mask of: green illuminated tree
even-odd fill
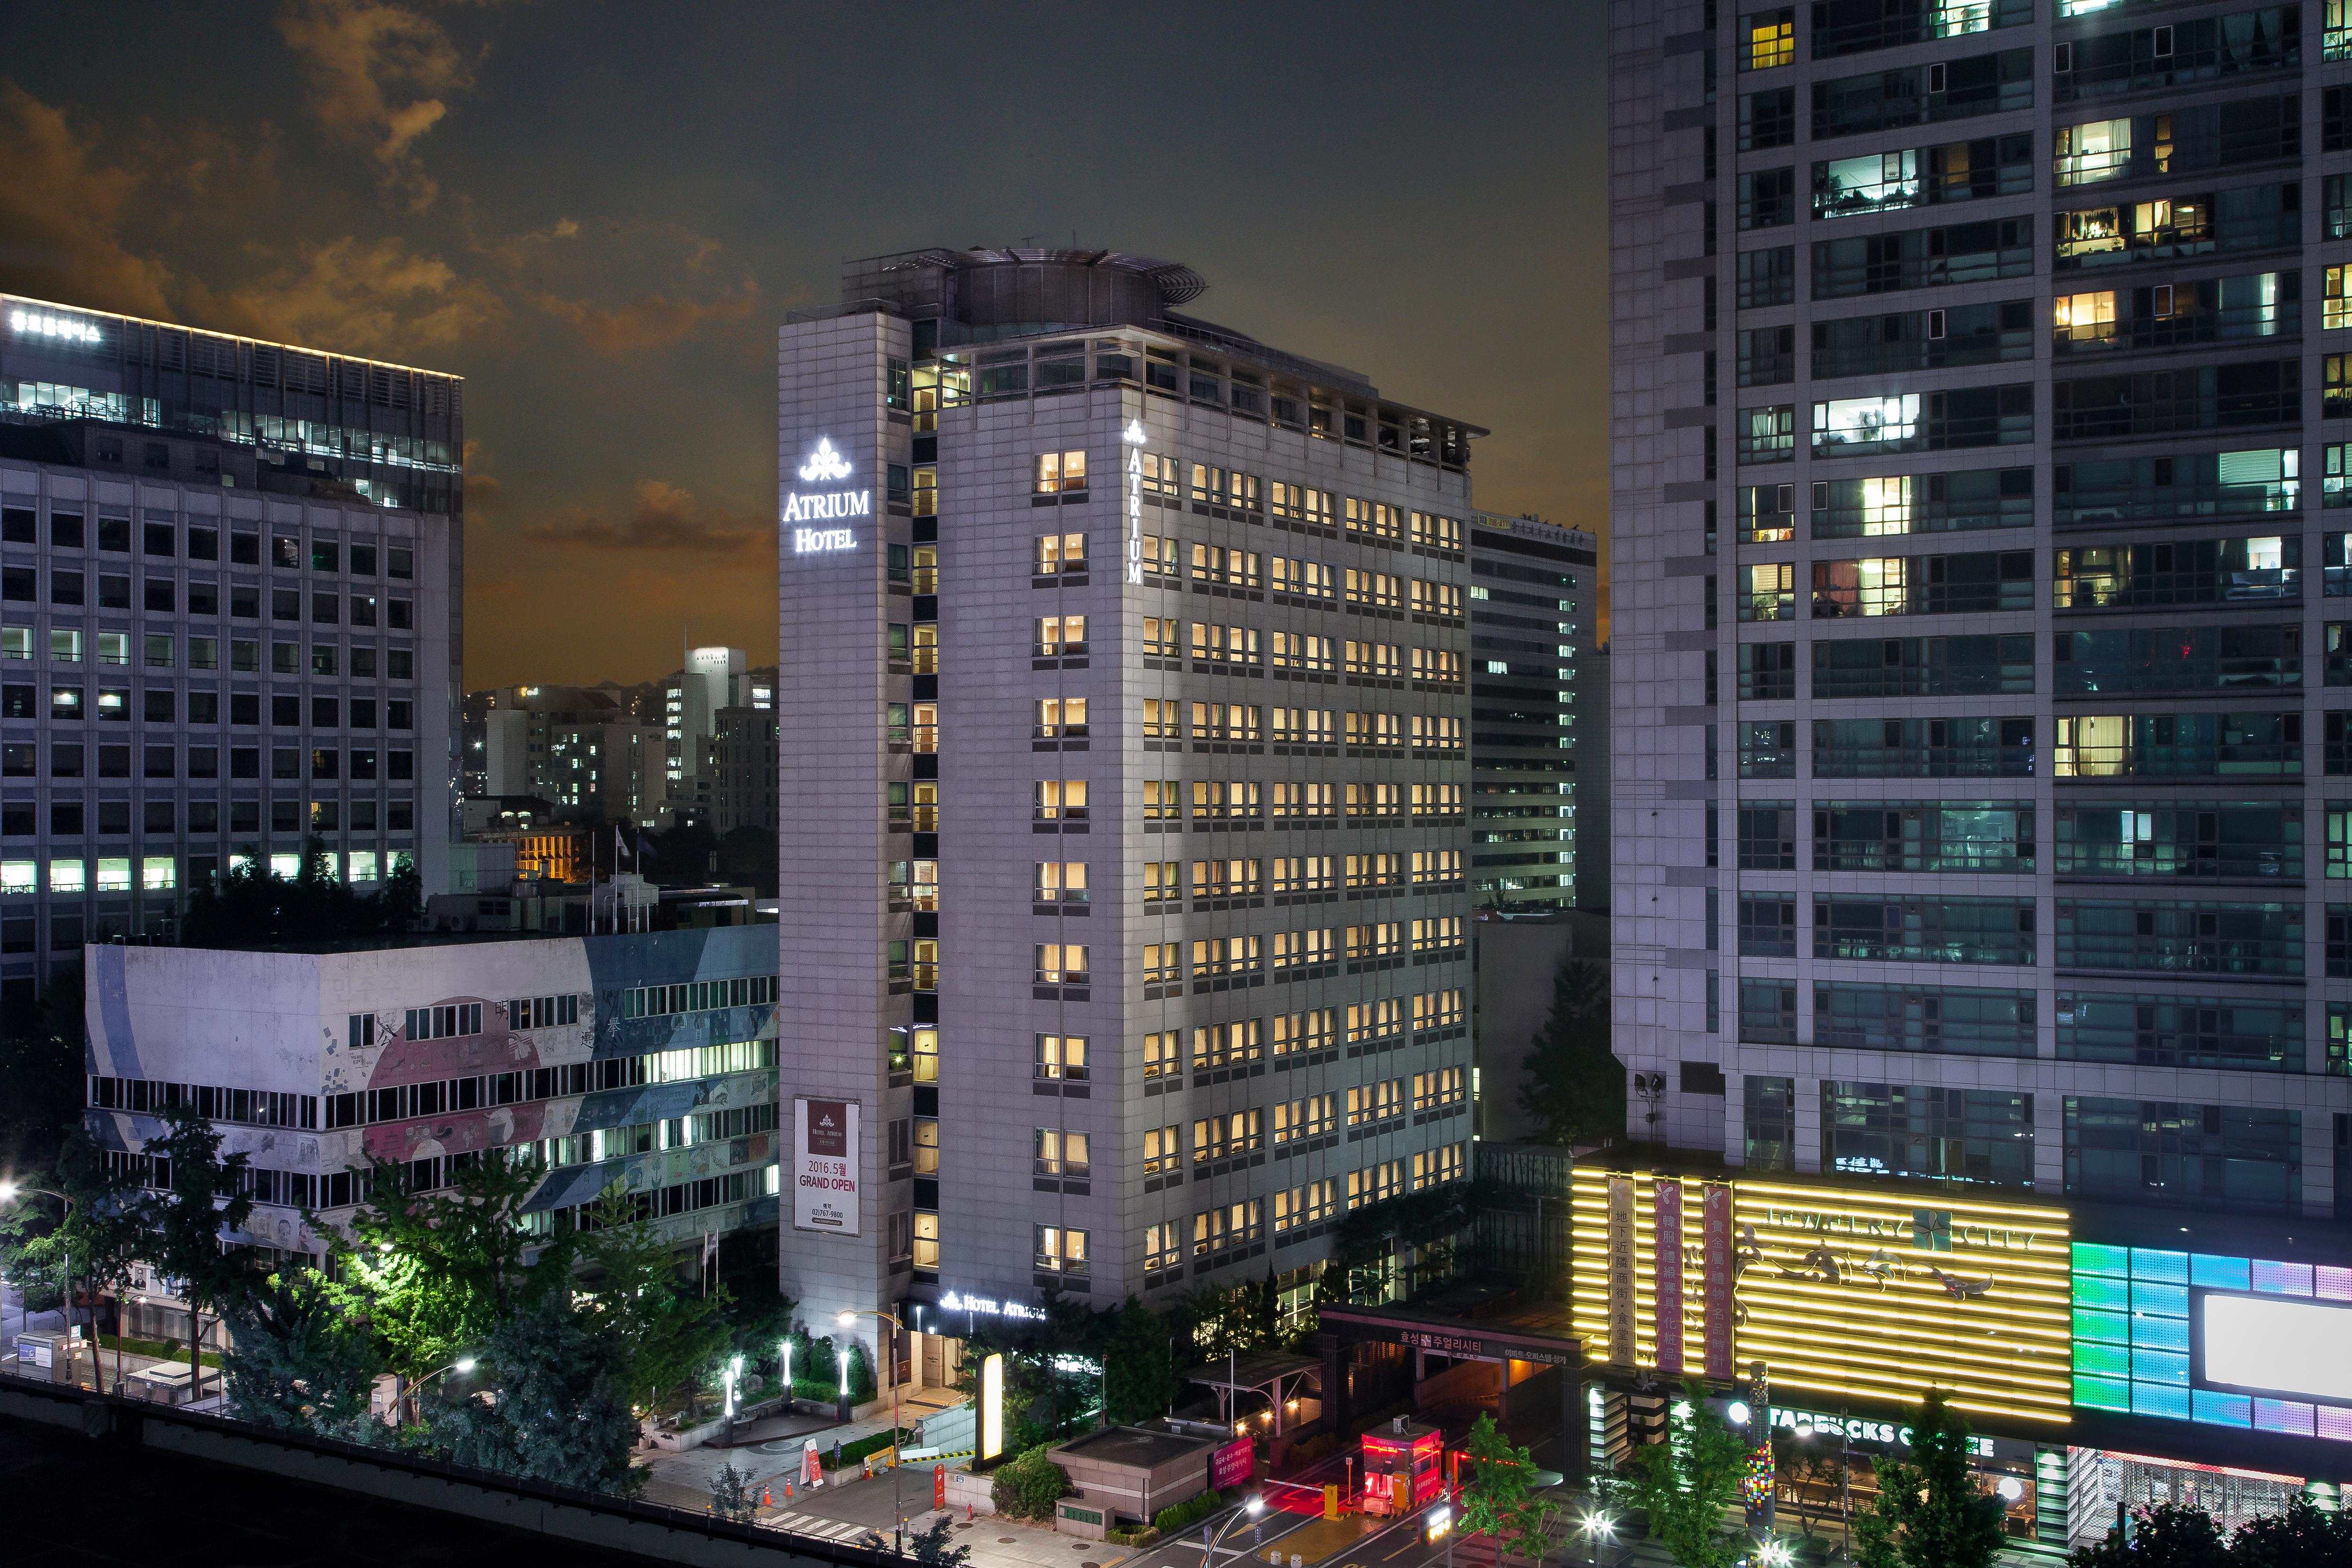
[[[222,1356],[229,1403],[238,1417],[265,1426],[308,1431],[349,1441],[366,1441],[391,1431],[369,1416],[371,1384],[379,1369],[375,1350],[362,1326],[344,1312],[322,1277],[309,1268],[288,1268],[240,1292],[226,1303],[223,1315],[231,1331],[232,1347]]]
[[[710,1366],[727,1346],[730,1332],[726,1318],[730,1299],[724,1286],[706,1296],[680,1285],[678,1255],[646,1221],[637,1218],[634,1202],[616,1182],[605,1187],[592,1213],[593,1222],[578,1244],[581,1258],[600,1273],[586,1288],[593,1308],[630,1352],[625,1382],[633,1399],[651,1410],[662,1395]]]
[[[1739,1504],[1748,1447],[1746,1440],[1706,1408],[1705,1387],[1696,1380],[1688,1380],[1670,1405],[1668,1443],[1639,1446],[1622,1465],[1617,1492],[1624,1502],[1647,1513],[1650,1534],[1663,1542],[1684,1568],[1730,1568],[1746,1552],[1745,1537],[1725,1526],[1726,1512]]]
[[[1514,1446],[1496,1426],[1491,1415],[1482,1412],[1466,1437],[1464,1452],[1475,1464],[1474,1473],[1460,1493],[1463,1530],[1492,1539],[1501,1550],[1538,1560],[1549,1546],[1546,1526],[1554,1506],[1531,1492],[1535,1468],[1529,1448]]]
[[[592,1313],[574,1310],[566,1290],[546,1289],[499,1321],[481,1349],[475,1382],[490,1392],[445,1394],[437,1384],[424,1411],[433,1434],[455,1461],[496,1471],[619,1495],[633,1495],[644,1479],[628,1462],[639,1431],[628,1401],[629,1349]]]
[[[1869,1568],[1991,1568],[2005,1540],[2000,1500],[1978,1489],[1969,1457],[1969,1428],[1963,1416],[1949,1408],[1941,1392],[1934,1392],[1913,1420],[1912,1462],[1887,1459],[1874,1463],[1877,1498],[1854,1516],[1855,1560]]]
[[[254,1200],[243,1188],[249,1160],[244,1152],[221,1154],[222,1133],[191,1107],[180,1106],[158,1113],[165,1131],[144,1142],[143,1151],[154,1162],[158,1186],[143,1194],[133,1211],[145,1258],[156,1268],[177,1280],[190,1309],[191,1397],[200,1397],[205,1377],[201,1352],[203,1312],[234,1298],[250,1280],[242,1256],[224,1251],[222,1232],[241,1230],[250,1216]]]
[[[541,1174],[538,1164],[493,1153],[458,1168],[447,1190],[410,1194],[404,1165],[377,1160],[370,1171],[367,1198],[353,1211],[341,1253],[343,1276],[335,1288],[346,1310],[365,1316],[383,1344],[390,1367],[414,1382],[478,1347],[529,1299],[569,1272],[569,1247],[549,1246],[538,1268],[527,1267],[526,1258],[538,1242],[520,1228],[520,1207]]]

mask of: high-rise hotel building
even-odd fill
[[[784,1113],[783,1288],[818,1318],[911,1300],[959,1333],[971,1314],[1031,1312],[1055,1290],[1102,1305],[1271,1274],[1298,1290],[1349,1208],[1463,1178],[1467,1169],[1465,611],[1470,426],[1385,398],[1367,379],[1176,313],[1205,286],[1185,268],[1097,251],[931,250],[851,263],[841,306],[784,325],[779,339],[781,856]]]
[[[308,837],[321,841],[339,875],[365,885],[413,855],[429,891],[446,879],[462,639],[462,383],[456,377],[371,360],[0,295],[0,985],[10,1006],[26,1004],[56,964],[79,961],[84,942],[170,935],[190,889],[248,859],[293,874]]]
[[[1762,6],[1673,0],[1613,7],[1612,174],[1615,1030],[1634,1082],[1633,1133],[1752,1167],[1991,1183],[2081,1201],[2352,1215],[2345,1016],[2352,1010],[2346,654],[2345,353],[2349,52],[2333,6],[2015,0]]]

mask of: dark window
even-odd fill
[[[30,602],[36,598],[36,573],[34,569],[24,567],[0,568],[0,600]]]
[[[190,525],[186,536],[186,554],[190,560],[215,561],[218,557],[218,533],[215,528]]]
[[[299,570],[302,563],[299,539],[294,536],[274,535],[271,542],[271,560],[273,565]]]
[[[218,721],[217,706],[218,700],[217,692],[206,690],[194,690],[188,693],[187,710],[188,722],[195,724],[215,724]]]
[[[115,518],[100,517],[98,526],[98,548],[103,552],[128,553],[131,549],[131,522],[127,517]]]
[[[99,579],[98,603],[100,608],[127,610],[131,607],[130,579],[126,576],[101,574]]]
[[[55,605],[80,605],[85,603],[85,581],[83,574],[78,570],[55,571],[51,574],[50,602]]]
[[[340,700],[332,697],[313,697],[311,706],[311,721],[314,728],[331,729],[338,727],[340,722]]]
[[[14,719],[32,719],[39,717],[36,688],[30,685],[11,685],[0,687],[0,717]]]
[[[231,561],[233,564],[260,564],[260,548],[258,536],[253,533],[233,532],[231,536]]]
[[[301,616],[301,596],[298,589],[273,589],[271,593],[272,619],[283,622],[299,621]]]
[[[0,507],[0,542],[37,544],[37,513],[31,508]]]
[[[232,693],[230,700],[231,714],[230,722],[235,725],[257,725],[259,721],[259,695],[253,693]]]
[[[167,687],[160,689],[148,688],[143,694],[143,715],[145,721],[168,724],[173,721],[175,706],[173,690]]]
[[[149,778],[173,778],[175,774],[175,751],[171,745],[151,746],[144,748],[142,775]]]
[[[414,776],[414,752],[409,751],[395,750],[388,752],[387,776],[394,781],[411,780]]]
[[[192,747],[186,752],[187,776],[193,779],[211,779],[218,776],[217,749],[213,747]]]
[[[230,756],[231,769],[230,777],[239,779],[251,779],[259,777],[258,750],[255,748],[231,748]]]
[[[143,805],[142,829],[145,834],[167,836],[174,833],[176,814],[173,802],[166,798],[147,800]]]
[[[393,700],[387,702],[388,728],[396,731],[409,731],[414,729],[414,705],[412,701],[402,700]]]
[[[218,593],[216,584],[205,583],[191,583],[187,591],[187,611],[192,616],[210,616],[218,615]]]
[[[376,547],[373,545],[354,543],[350,548],[350,573],[355,576],[374,576],[377,569]]]
[[[386,625],[390,629],[404,630],[414,629],[413,601],[403,599],[390,599],[386,605]]]
[[[174,582],[170,578],[150,577],[144,580],[143,605],[147,611],[169,614],[174,609]]]
[[[233,618],[256,619],[259,618],[259,591],[257,587],[246,585],[232,585],[230,591],[230,613]]]
[[[354,730],[372,730],[377,728],[377,703],[375,699],[353,697],[350,701],[350,727]]]
[[[51,542],[54,547],[78,549],[82,548],[84,543],[84,521],[81,513],[53,510],[51,516]]]
[[[149,521],[142,527],[143,553],[152,556],[173,557],[176,552],[176,530],[172,523]]]
[[[336,541],[313,539],[310,550],[310,567],[313,571],[332,573],[339,571],[340,545]]]
[[[78,837],[84,832],[84,810],[80,801],[52,801],[50,811],[50,831],[53,836]]]
[[[340,621],[340,596],[333,594],[313,594],[311,601],[311,619],[315,624],[334,625]]]
[[[276,726],[285,728],[299,727],[300,721],[300,698],[294,695],[273,695],[271,699],[271,722]]]

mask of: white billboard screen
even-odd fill
[[[2201,1321],[2205,1383],[2279,1392],[2323,1399],[2352,1401],[2352,1305],[2329,1305],[2306,1299],[2211,1294],[2203,1299]]]

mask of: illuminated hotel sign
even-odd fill
[[[783,524],[805,524],[871,516],[871,489],[837,489],[812,493],[790,492],[781,515]],[[848,526],[823,527],[800,526],[792,531],[793,550],[795,554],[845,551],[856,548],[855,531]],[[850,477],[851,464],[832,447],[828,437],[821,437],[817,448],[797,470],[800,480],[809,484],[835,483]]]
[[[1047,1315],[1044,1310],[1014,1300],[964,1294],[950,1289],[940,1298],[939,1305],[941,1310],[950,1311],[960,1310],[973,1314],[1044,1321]]]
[[[1983,1199],[1968,1190],[1930,1198],[1764,1180],[1683,1178],[1649,1173],[1578,1170],[1573,1176],[1573,1321],[1591,1362],[1727,1382],[1737,1368],[1759,1360],[1769,1365],[1773,1384],[1820,1404],[1902,1406],[1940,1387],[1962,1411],[2057,1426],[2068,1422],[2073,1395],[2070,1216],[2062,1209]]]
[[[1127,583],[1139,584],[1142,579],[1140,518],[1141,514],[1142,447],[1148,438],[1139,420],[1133,420],[1123,433],[1123,441],[1127,447],[1124,501],[1129,531],[1127,542],[1126,577]]]
[[[100,340],[100,330],[95,323],[35,310],[17,309],[10,311],[9,321],[12,331],[19,334],[52,338],[96,345]]]

